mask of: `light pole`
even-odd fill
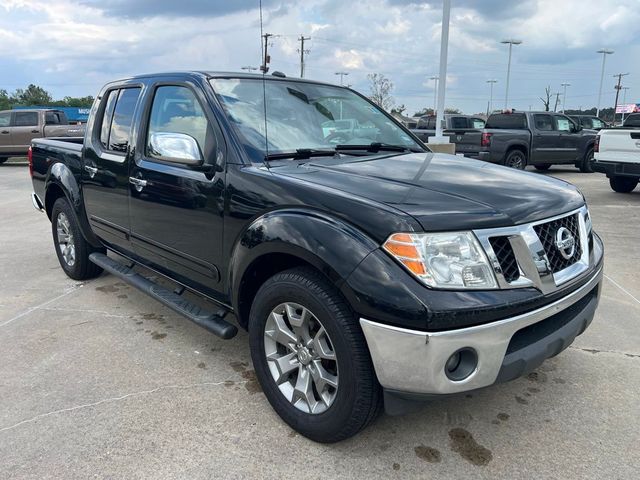
[[[433,114],[436,115],[437,113],[437,101],[438,83],[439,77],[437,76],[433,76],[429,79],[434,81],[434,97],[433,110]]]
[[[561,86],[563,86],[563,102],[562,111],[563,115],[565,113],[566,101],[566,91],[568,86],[572,86],[570,85],[572,84],[564,82],[566,83],[562,83]]]
[[[497,84],[497,80],[493,79],[490,79],[485,82],[490,84],[490,97],[488,113],[489,115],[493,110],[493,87],[496,82]]]
[[[442,125],[444,119],[445,97],[447,70],[448,49],[449,31],[451,0],[443,0],[443,7],[440,56],[439,75],[437,103],[436,126],[435,135],[428,138],[428,143],[439,144],[449,144],[449,137],[443,136]]]
[[[626,105],[626,96],[627,90],[631,89],[629,88],[631,87],[623,87],[621,88],[623,91],[623,105]],[[623,111],[621,121],[624,125],[624,113]]]
[[[614,50],[604,48],[597,51],[599,53],[603,55],[602,62],[601,76],[599,90],[597,108],[596,116],[599,117],[599,113],[601,104],[601,99],[604,76],[605,68],[606,55],[614,53]],[[615,111],[614,116],[615,118]]]
[[[335,72],[335,75],[340,75],[340,85],[343,86],[344,84],[343,82],[344,76],[348,76],[350,74],[347,72],[340,71],[342,72]]]
[[[505,100],[504,109],[506,110],[508,107],[509,83],[510,83],[510,70],[512,54],[512,49],[513,45],[519,45],[523,42],[521,40],[511,39],[507,39],[500,42],[503,44],[508,44],[509,46],[508,64],[506,81]]]

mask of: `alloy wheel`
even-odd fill
[[[73,267],[75,265],[76,257],[74,238],[68,218],[64,212],[60,212],[57,218],[56,224],[56,228],[58,247],[64,261],[69,267]]]

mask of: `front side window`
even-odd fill
[[[108,146],[109,150],[126,153],[128,148],[131,128],[133,121],[133,117],[138,98],[141,90],[140,88],[127,88],[120,91],[113,114],[109,136]]]
[[[8,127],[10,124],[10,112],[3,112],[5,113],[0,113],[0,127]]]
[[[27,126],[38,126],[38,112],[16,112],[14,120],[14,126],[20,127]]]
[[[605,125],[603,121],[602,121],[598,118],[592,118],[591,121],[591,125],[587,128],[600,129],[601,129],[605,127]]]
[[[485,128],[485,121],[481,119],[477,118],[472,118],[471,121],[471,128],[476,129],[481,129]]]
[[[60,117],[60,113],[56,112],[46,112],[45,115],[45,124],[48,125],[60,125],[62,122]]]
[[[424,149],[378,108],[348,89],[325,85],[285,80],[235,79],[216,79],[210,80],[229,120],[237,127],[240,134],[250,146],[262,154],[295,151],[299,149],[332,149],[339,145],[368,145],[374,142],[397,145],[409,148]]]
[[[180,86],[161,86],[156,89],[149,119],[149,129],[147,137],[147,152],[149,152],[149,141],[152,134],[160,132],[179,133],[188,135],[195,139],[198,144],[201,155],[211,151],[214,141],[214,135],[202,108],[194,93],[188,88]]]
[[[568,132],[572,131],[572,122],[567,117],[563,117],[557,116],[556,118],[557,130],[559,131],[563,131]]]

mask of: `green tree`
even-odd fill
[[[40,105],[48,105],[53,101],[51,94],[42,88],[31,83],[26,89],[18,89],[14,94],[16,102],[23,106]]]
[[[0,89],[0,110],[6,110],[11,109],[12,102],[12,98],[5,89]]]

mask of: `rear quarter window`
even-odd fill
[[[496,114],[489,117],[486,123],[486,128],[501,129],[526,129],[527,127],[526,116],[523,114]]]

